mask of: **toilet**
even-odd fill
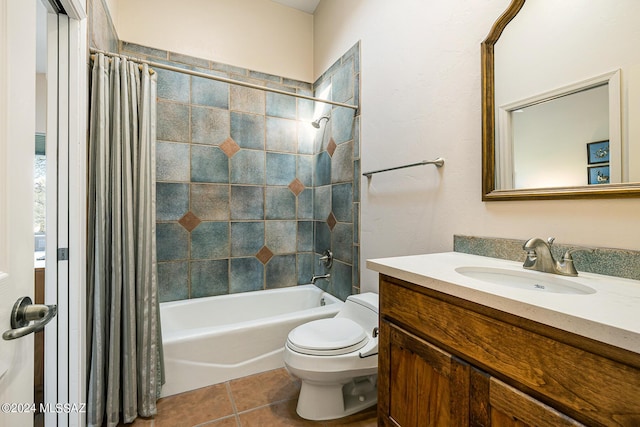
[[[333,318],[315,320],[296,327],[289,333],[284,350],[284,363],[288,371],[301,380],[301,388],[296,412],[303,418],[310,420],[326,420],[344,417],[374,405],[377,401],[378,331],[378,295],[373,292],[349,296],[339,313]]]

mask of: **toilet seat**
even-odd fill
[[[360,349],[365,346],[369,339],[361,326],[355,322],[347,318],[333,318],[316,320],[299,326],[292,330],[289,334],[287,341],[287,346],[292,350],[302,354],[328,356],[346,354]]]

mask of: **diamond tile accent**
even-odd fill
[[[297,178],[294,178],[288,186],[288,187],[297,197],[305,188],[304,184]]]
[[[183,226],[186,230],[190,232],[196,228],[202,221],[194,214],[190,211],[189,210],[178,222],[179,224]]]
[[[220,149],[230,158],[236,153],[240,150],[240,146],[231,138],[229,137],[220,145]]]
[[[333,231],[333,229],[335,226],[337,222],[337,220],[332,211],[329,215],[327,219],[328,220],[326,220],[330,230]]]
[[[262,264],[266,264],[273,256],[274,254],[268,247],[264,246],[257,252],[256,257]]]
[[[327,151],[330,157],[332,157],[337,147],[337,146],[333,138],[330,138],[330,140],[327,146]]]

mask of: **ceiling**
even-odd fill
[[[318,5],[320,0],[272,0],[283,5],[297,9],[310,14],[313,14]]]

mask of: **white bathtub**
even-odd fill
[[[283,349],[288,334],[294,327],[312,320],[335,316],[343,304],[341,300],[323,291],[313,284],[285,288],[242,293],[163,303],[160,307],[166,378],[166,382],[162,389],[162,397],[285,366],[283,365]]]

